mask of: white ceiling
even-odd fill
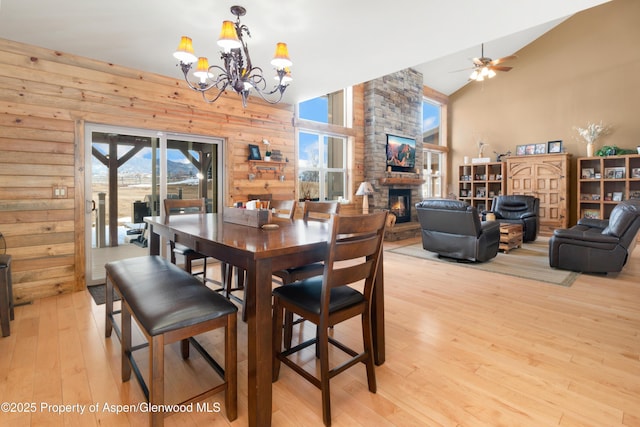
[[[397,0],[392,2],[377,0],[184,0],[0,0],[0,37],[181,79],[181,74],[172,55],[182,34],[192,37],[197,56],[209,56],[210,64],[218,63],[219,54],[216,46],[221,20],[235,20],[228,9],[237,3],[247,8],[247,14],[240,20],[250,28],[249,48],[254,65],[263,66],[266,74],[271,74],[270,60],[277,41],[287,42],[293,63],[293,84],[288,88],[285,101],[294,103],[379,77],[409,67],[422,71],[426,85],[448,95],[466,84],[469,72],[451,72],[471,66],[471,58],[480,56],[480,44],[485,42],[485,56],[496,58],[512,54],[576,12],[604,3],[609,0],[447,0]]]

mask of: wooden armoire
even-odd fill
[[[547,154],[507,157],[506,161],[507,195],[531,195],[540,198],[540,225],[539,234],[544,235],[552,235],[554,230],[558,228],[567,228],[569,219],[570,159],[571,154],[565,153]]]

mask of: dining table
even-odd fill
[[[248,424],[252,427],[265,427],[271,425],[272,406],[272,344],[271,333],[272,299],[272,272],[325,260],[329,234],[328,223],[298,219],[272,219],[271,223],[278,224],[276,228],[267,229],[225,222],[222,214],[209,213],[170,216],[167,220],[159,216],[145,217],[144,221],[148,224],[148,247],[151,255],[160,255],[161,237],[186,246],[202,254],[245,270],[247,334],[248,380]],[[385,361],[384,310],[384,280],[383,263],[381,258],[377,274],[372,305],[372,322],[375,364],[380,365]]]

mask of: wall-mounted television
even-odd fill
[[[415,167],[416,143],[415,139],[395,135],[387,134],[387,143],[386,147],[387,165],[391,167],[393,171],[413,171]]]

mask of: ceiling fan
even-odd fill
[[[481,46],[481,58],[473,58],[473,71],[469,78],[471,80],[482,81],[486,78],[491,78],[495,76],[497,71],[502,71],[506,72],[511,70],[514,67],[499,65],[503,62],[517,58],[517,56],[513,55],[508,56],[494,60],[484,56],[484,43]]]

